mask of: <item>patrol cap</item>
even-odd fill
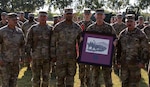
[[[39,14],[41,15],[45,15],[46,17],[48,13],[45,11],[40,11]]]
[[[122,17],[122,15],[123,14],[119,13],[115,16],[120,17]]]
[[[149,24],[149,21],[145,21],[144,24]]]
[[[20,11],[19,14],[24,14],[24,12],[22,11]]]
[[[8,14],[6,12],[2,12],[1,15],[2,16],[6,16]]]
[[[124,21],[130,21],[128,20],[133,21],[135,20],[135,15],[133,14],[127,14],[126,16],[126,20]]]
[[[15,13],[9,13],[7,14],[8,18],[17,18],[18,20],[18,15]]]
[[[34,14],[33,13],[29,13],[28,16],[29,17],[34,17]]]
[[[96,10],[96,14],[104,14],[104,9],[102,8],[100,8]]]
[[[144,17],[143,16],[139,16],[138,19],[140,20],[144,20]]]
[[[73,13],[73,9],[71,8],[65,8],[65,14],[70,14],[68,13],[72,14]]]
[[[58,20],[59,18],[59,16],[55,16],[54,15],[53,20]]]
[[[84,14],[90,14],[91,13],[91,9],[87,8],[85,9],[84,10]]]

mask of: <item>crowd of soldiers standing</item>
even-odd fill
[[[65,8],[63,18],[54,17],[54,24],[50,26],[47,23],[48,14],[44,11],[40,11],[38,15],[38,21],[35,21],[33,12],[28,14],[28,19],[24,18],[24,12],[20,12],[19,14],[2,12],[1,15],[2,20],[0,22],[0,69],[2,81],[2,87],[16,87],[17,83],[17,79],[19,72],[19,66],[20,60],[26,62],[29,69],[31,62],[32,78],[32,87],[48,87],[49,83],[49,76],[51,72],[51,78],[58,80],[57,81],[57,87],[74,87],[74,77],[76,73],[77,65],[78,63],[79,67],[79,71],[80,87],[100,87],[101,83],[100,82],[100,74],[102,72],[105,84],[105,87],[113,87],[111,72],[112,74],[112,67],[103,66],[86,64],[77,62],[78,56],[79,56],[78,51],[80,47],[81,43],[83,39],[82,34],[83,32],[88,31],[106,34],[111,34],[115,36],[113,44],[115,48],[114,47],[113,54],[114,52],[112,64],[115,72],[121,79],[122,87],[140,87],[141,72],[140,71],[149,60],[149,50],[150,32],[150,27],[147,22],[143,22],[144,20],[142,16],[139,16],[137,25],[135,19],[135,14],[127,14],[125,19],[125,23],[122,21],[123,17],[120,13],[115,16],[117,17],[112,18],[112,22],[109,24],[104,21],[105,17],[105,13],[104,9],[100,8],[95,11],[95,16],[96,20],[95,22],[91,20],[91,9],[85,9],[83,15],[83,20],[79,22],[75,22],[71,19],[73,19],[73,9]]]

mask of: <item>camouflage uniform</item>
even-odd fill
[[[56,62],[52,62],[51,65],[52,70],[51,71],[51,79],[54,80],[56,79]],[[59,21],[59,16],[54,16],[53,19],[53,23],[54,21],[53,26],[55,26]]]
[[[143,16],[139,16],[138,18],[138,22],[139,22],[136,26],[137,28],[142,29],[144,28],[144,17]]]
[[[88,87],[90,87],[90,82],[91,84],[90,80],[91,76],[90,78],[91,74],[91,65],[87,65],[85,64],[79,63],[79,77],[81,84],[81,86],[79,87],[84,87],[85,83],[87,86]],[[85,30],[86,32],[87,27],[92,24],[94,23],[94,22],[90,20],[91,21],[83,21],[79,22],[79,24],[84,32]]]
[[[99,26],[95,23],[89,26],[87,30],[88,31],[92,31],[101,33],[110,34],[114,34],[114,30],[113,30],[112,26],[105,22],[104,21],[103,25]],[[108,87],[112,87],[112,83],[111,72],[112,71],[110,67],[106,67],[102,66],[103,76],[104,76],[105,86]],[[100,87],[99,79],[100,71],[100,66],[93,66],[93,74],[94,76],[93,81],[94,79],[93,83],[93,87]]]
[[[117,36],[118,36],[121,31],[126,28],[126,27],[125,23],[122,22],[121,24],[115,23],[112,25],[114,28],[116,32]]]
[[[0,28],[8,24],[7,23],[7,21],[4,25],[2,22],[3,21],[0,21]]]
[[[79,24],[84,32],[85,30],[86,32],[86,30],[90,24],[91,25],[93,23],[95,23],[91,20],[89,21],[80,21]]]
[[[77,24],[73,22],[71,23],[73,24],[66,24],[66,20],[63,21],[57,24],[54,28],[54,29],[52,37],[52,47],[51,51],[53,55],[52,54],[52,58],[57,58],[56,65],[56,72],[58,84],[56,85],[59,87],[73,87],[74,83],[74,77],[76,73],[76,60],[77,56],[76,49],[76,43],[78,39],[79,41],[79,34],[82,32],[80,26]]]
[[[6,20],[7,13],[6,12],[2,12],[1,14],[1,18],[6,18],[4,19],[2,20]],[[6,25],[7,25],[7,20],[6,23],[3,23],[1,20],[0,23],[0,28]]]
[[[27,34],[27,30],[33,25],[37,23],[36,21],[32,21],[32,22],[27,21],[23,24],[22,29],[25,35]]]
[[[142,30],[146,35],[146,36],[148,40],[149,45],[148,43],[149,52],[150,54],[150,26],[146,26],[148,27],[144,27]],[[150,87],[150,60],[145,63],[149,63],[148,64],[146,69],[148,70],[149,82],[149,87]]]
[[[147,37],[149,42],[150,42],[150,25],[148,26],[143,28],[142,31],[145,33]]]
[[[142,25],[137,24],[139,25],[135,26],[140,29],[143,29],[144,27],[143,23]]]
[[[125,22],[124,24],[123,22],[120,24],[116,22],[117,23],[115,23],[112,25],[114,28],[116,32],[117,37],[118,37],[120,32],[124,29],[126,28]],[[115,59],[116,52],[116,48],[115,51],[113,58],[114,56],[113,61],[113,67],[115,74],[118,74],[116,75],[120,76],[120,70],[118,66],[116,64],[116,57]],[[117,18],[119,16],[118,14]],[[122,15],[121,14],[121,16],[122,16]]]
[[[139,87],[139,85],[141,77],[141,73],[140,69],[142,68],[139,67],[139,63],[143,63],[147,60],[149,52],[148,54],[148,43],[144,33],[140,32],[142,31],[137,28],[134,28],[134,30],[130,30],[130,32],[128,28],[127,28],[122,31],[121,32],[119,36],[118,49],[118,53],[117,51],[118,55],[117,60],[121,65],[121,73],[122,87]],[[128,20],[133,20],[134,16],[130,15],[128,16]]]
[[[2,87],[16,87],[17,83],[17,79],[19,72],[19,61],[22,56],[24,56],[24,46],[25,42],[23,33],[21,29],[16,27],[15,29],[10,29],[7,24],[6,26],[5,26],[1,28],[0,29],[0,43],[2,47],[1,48],[1,60],[3,63],[1,67],[2,67]],[[9,14],[11,17],[11,15],[17,17],[17,15],[13,14]]]
[[[32,60],[32,64],[31,62],[32,68],[31,66],[32,72],[32,76],[33,82],[32,86],[35,87],[40,87],[41,84],[42,86],[43,87],[48,87],[49,81],[50,65],[50,47],[51,35],[51,31],[52,27],[48,26],[49,25],[41,26],[40,24],[36,24],[32,26],[29,30],[27,34],[27,42],[26,46],[27,46],[26,52],[27,50],[27,54],[29,57],[31,52]],[[41,77],[43,80],[41,83]],[[42,77],[41,76],[42,74]]]
[[[27,34],[28,29],[33,25],[38,23],[34,20],[34,14],[30,13],[28,15],[28,19],[30,19],[26,21],[22,26],[22,31],[23,31],[25,35],[25,39]],[[30,66],[31,58],[30,58],[26,59],[26,61],[24,63],[25,66],[27,66],[27,69],[30,70],[31,70]]]
[[[110,34],[114,35],[113,34],[115,35],[115,32],[112,26],[104,21],[104,10],[102,7],[101,9],[97,9],[96,12],[95,16],[96,18],[96,22],[88,27],[87,30],[88,31],[96,32],[106,34]],[[102,66],[102,71],[104,78],[105,86],[108,87],[112,87],[112,82],[111,71],[112,71],[111,67]],[[92,68],[93,74],[92,78],[93,77],[92,87],[100,87],[100,85],[101,85],[99,81],[100,71],[100,66],[93,66]],[[99,26],[98,23],[99,23],[101,22],[101,23]]]
[[[23,19],[19,19],[20,22],[24,23],[28,20],[25,18],[24,19],[25,13],[22,11],[20,11],[19,14],[19,16],[23,16]]]

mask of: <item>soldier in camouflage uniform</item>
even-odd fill
[[[52,47],[51,51],[53,55],[52,54],[52,58],[57,58],[56,65],[57,84],[58,87],[73,87],[74,85],[74,77],[76,73],[76,67],[77,69],[76,62],[77,55],[76,48],[76,43],[79,42],[80,36],[80,34],[82,31],[79,25],[72,21],[73,15],[73,9],[67,8],[66,10],[65,8],[65,13],[64,15],[65,19],[59,23],[54,27],[54,29],[52,37]]]
[[[2,12],[1,14],[1,18],[2,20],[0,22],[0,28],[6,25],[7,25],[8,21],[7,23],[7,13],[6,12]],[[0,77],[1,75],[1,66],[0,68]],[[1,49],[1,44],[0,47]]]
[[[18,26],[20,29],[22,26],[27,20],[24,16],[25,16],[25,13],[22,11],[21,10],[18,14],[18,18],[19,18],[17,27]]]
[[[149,48],[150,46],[150,25],[149,25],[145,27],[141,30],[146,34],[147,39],[148,37],[148,42]],[[148,66],[146,67],[148,67],[148,71],[149,81],[149,87],[150,87],[150,60],[146,62],[149,62]],[[150,52],[150,48],[149,49]]]
[[[53,19],[53,23],[54,21],[53,26],[54,26],[59,22],[60,22],[59,16],[54,16]]]
[[[116,15],[117,21],[112,25],[114,28],[116,32],[118,38],[120,32],[124,29],[126,28],[126,26],[124,22],[122,22],[123,17],[121,13],[120,13]],[[113,66],[115,74],[118,74],[116,75],[120,76],[120,68],[119,70],[120,66],[117,65],[116,62],[115,56],[114,56],[113,61]],[[115,50],[115,54],[114,55],[116,55],[116,48]]]
[[[149,43],[150,41],[150,25],[147,26],[142,29],[142,30],[146,35],[148,39]]]
[[[24,17],[25,15],[26,14],[22,11],[20,11],[19,14],[19,21],[23,23],[24,23],[28,20]]]
[[[39,24],[36,24],[31,27],[30,28],[28,32],[27,33],[27,41],[26,45],[27,49],[26,48],[28,58],[31,58],[32,57],[31,67],[32,71],[32,87],[48,87],[49,83],[49,79],[50,67],[51,64],[50,63],[51,58],[50,57],[50,52],[51,30],[53,28],[46,23],[47,17],[48,17],[46,12],[42,11],[40,11],[39,14],[38,18],[39,22]],[[42,77],[42,82],[41,80]]]
[[[22,29],[25,35],[26,35],[29,28],[33,25],[37,23],[34,19],[34,14],[33,13],[29,13],[28,18],[28,20],[23,24]]]
[[[139,16],[138,19],[138,24],[136,26],[137,28],[142,29],[144,28],[144,17],[143,16]]]
[[[6,25],[7,25],[8,21],[7,23],[7,13],[6,12],[2,12],[1,14],[1,18],[2,20],[0,22],[0,28]]]
[[[24,56],[24,46],[25,44],[24,35],[21,29],[17,27],[16,28],[17,22],[17,14],[13,13],[9,13],[8,16],[8,25],[4,26],[5,27],[0,28],[0,42],[1,46],[2,46],[0,50],[1,50],[0,59],[0,64],[2,68],[2,87],[16,87],[17,83],[17,79],[19,72],[19,62],[20,58]]]
[[[114,34],[115,36],[115,32],[112,26],[105,22],[104,21],[105,16],[104,13],[104,9],[97,9],[96,12],[95,16],[96,20],[96,23],[93,24],[88,27],[87,31],[97,32],[105,34]],[[104,78],[105,84],[106,87],[112,87],[112,82],[111,71],[112,71],[111,67],[102,66],[102,70]],[[93,72],[93,86],[91,87],[100,87],[101,83],[100,85],[99,79],[100,71],[100,66],[93,66],[93,70],[92,68]],[[114,42],[114,46],[116,43],[117,42]]]
[[[122,18],[122,14],[118,13],[120,14],[117,14],[116,18],[117,16],[117,21],[112,25],[114,28],[116,32],[117,36],[118,36],[121,31],[126,28],[126,26],[124,22],[122,22],[123,16]]]
[[[33,13],[29,13],[28,18],[28,20],[24,23],[22,27],[22,31],[24,32],[25,36],[26,39],[26,35],[29,28],[33,25],[37,23],[34,19],[34,14]],[[29,71],[30,69],[30,64],[31,58],[29,58],[25,63],[25,64],[28,68]]]
[[[148,49],[148,42],[146,38],[144,33],[142,33],[142,31],[135,27],[135,15],[131,14],[127,14],[129,15],[126,15],[126,22],[127,28],[126,28],[123,30],[121,32],[119,36],[118,49],[117,60],[118,64],[121,64],[121,73],[122,87],[140,87],[141,73],[141,67],[144,67],[144,62],[148,60],[148,58],[147,60],[149,54]]]
[[[110,20],[110,25],[113,25],[117,20],[116,16],[112,16]]]
[[[91,84],[90,80],[91,76],[90,78],[91,74],[91,66],[90,65],[86,65],[81,63],[79,63],[79,75],[80,83],[81,83],[80,87],[85,87],[87,84],[87,87],[90,87],[90,82]],[[94,23],[91,19],[90,21],[91,15],[91,10],[90,9],[86,9],[85,8],[84,13],[83,17],[84,15],[84,20],[79,22],[79,24],[84,32],[85,30],[86,32],[87,27],[93,23]]]
[[[52,68],[51,73],[51,79],[54,80],[56,79],[56,62],[52,62],[51,65]],[[59,16],[54,16],[53,19],[53,23],[54,21],[53,26],[55,26],[59,21]]]

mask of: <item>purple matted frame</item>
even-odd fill
[[[93,32],[84,32],[83,35],[83,41],[81,43],[79,55],[79,59],[78,62],[83,63],[94,65],[110,66],[111,68],[112,64],[112,59],[114,47],[113,43],[115,36],[115,35],[106,34],[102,34]]]

